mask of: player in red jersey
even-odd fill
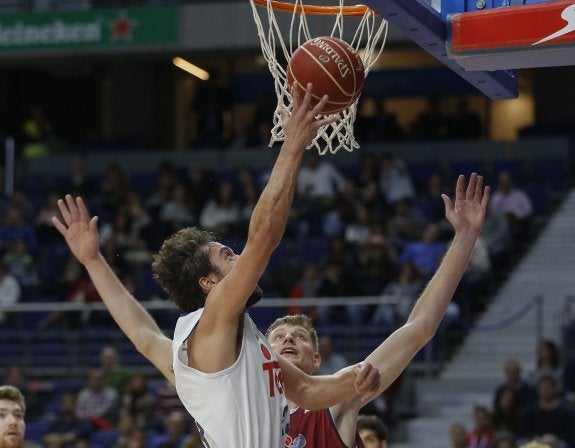
[[[446,217],[453,227],[455,236],[439,267],[416,303],[406,323],[379,345],[365,360],[380,371],[380,388],[372,398],[382,393],[401,373],[419,350],[433,338],[465,270],[483,224],[490,194],[490,187],[483,187],[483,178],[473,173],[466,188],[464,176],[457,179],[455,202],[443,194]],[[291,409],[289,435],[285,448],[309,446],[316,448],[356,448],[364,447],[356,431],[358,412],[371,398],[357,396],[328,409],[312,411],[299,408],[288,400]],[[311,374],[321,363],[316,333],[308,317],[299,315],[280,318],[268,328],[266,335],[275,352],[290,361],[306,373]]]

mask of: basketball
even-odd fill
[[[296,49],[289,61],[287,73],[287,81],[290,88],[296,81],[298,89],[304,94],[307,85],[310,81],[313,85],[312,94],[312,105],[317,104],[325,94],[330,98],[320,113],[325,114],[333,114],[343,111],[356,101],[362,90],[365,78],[364,65],[358,53],[347,43],[337,38],[327,36],[314,38],[306,42]]]

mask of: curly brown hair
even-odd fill
[[[25,398],[18,388],[8,385],[2,385],[0,388],[0,400],[4,400],[11,401],[17,404],[21,407],[23,413],[26,409]]]
[[[217,270],[211,263],[209,259],[209,251],[203,249],[208,243],[216,241],[215,236],[210,232],[193,227],[189,227],[180,230],[165,240],[158,253],[153,256],[152,265],[154,277],[169,296],[183,312],[192,312],[204,306],[206,294],[199,284],[199,279]]]
[[[310,335],[312,342],[313,347],[316,352],[319,350],[319,346],[317,332],[313,326],[312,321],[307,315],[301,314],[294,315],[289,315],[278,318],[270,325],[266,331],[266,339],[271,334],[273,330],[281,325],[287,324],[288,325],[299,326],[305,329]]]

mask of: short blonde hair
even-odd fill
[[[285,324],[290,325],[299,326],[305,329],[310,335],[312,342],[313,347],[316,352],[319,350],[319,345],[317,333],[314,327],[310,318],[306,315],[300,314],[294,315],[289,315],[276,319],[268,328],[265,335],[269,337],[273,330],[281,325]]]
[[[14,402],[18,404],[21,408],[24,413],[26,409],[25,400],[24,395],[20,391],[20,390],[15,387],[8,385],[2,385],[0,388],[0,400],[5,400]]]

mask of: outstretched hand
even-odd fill
[[[74,200],[71,195],[66,195],[64,200],[59,198],[58,205],[63,221],[56,217],[52,217],[52,222],[54,226],[63,236],[71,251],[81,264],[85,264],[89,261],[98,257],[99,251],[99,237],[97,229],[98,216],[90,217],[86,206],[81,197],[78,197]]]
[[[484,223],[491,191],[489,186],[483,187],[483,177],[472,172],[466,189],[466,181],[463,175],[459,176],[457,182],[454,203],[447,195],[442,194],[446,212],[446,217],[453,227],[456,233],[468,232],[478,236]]]
[[[332,115],[322,118],[317,118],[324,107],[328,100],[328,96],[324,95],[322,99],[314,106],[311,105],[313,85],[309,82],[306,88],[305,95],[301,96],[301,91],[296,86],[292,89],[293,95],[293,106],[291,116],[285,108],[282,112],[282,126],[285,136],[285,141],[293,144],[295,148],[300,148],[304,149],[308,147],[316,136],[319,128],[335,121],[340,117],[337,115]]]

